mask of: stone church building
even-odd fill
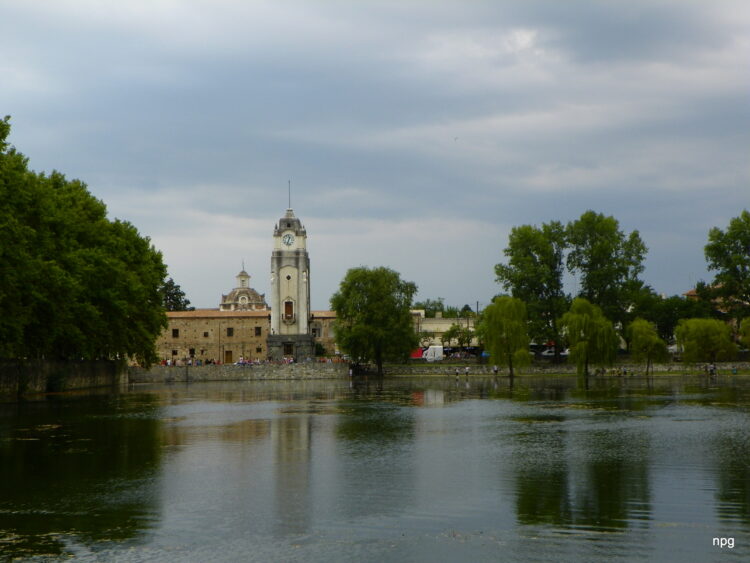
[[[290,207],[274,227],[270,274],[271,286],[270,303],[251,286],[251,277],[244,268],[237,274],[235,287],[221,298],[218,308],[178,312],[167,312],[168,326],[156,341],[157,351],[160,360],[182,363],[189,361],[227,363],[263,361],[267,360],[280,361],[291,358],[299,362],[314,358],[317,343],[324,348],[326,355],[336,355],[333,326],[335,319],[335,311],[313,311],[310,307],[310,260],[307,250],[307,231]],[[457,322],[473,330],[473,319],[460,319],[424,318],[424,311],[412,311],[414,326],[423,347],[443,343],[441,335]]]
[[[206,362],[234,363],[240,361],[280,361],[287,357],[302,361],[315,356],[315,343],[322,345],[328,354],[335,354],[333,324],[335,313],[328,311],[311,311],[310,306],[310,262],[306,246],[307,236],[305,228],[292,209],[287,209],[285,215],[275,224],[271,260],[271,293],[269,305],[264,294],[260,294],[250,286],[251,277],[243,268],[236,277],[236,287],[222,297],[218,308],[176,312],[167,312],[168,326],[156,342],[159,359],[182,363],[188,360]]]

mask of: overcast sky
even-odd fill
[[[485,304],[501,289],[493,275],[513,226],[573,220],[589,209],[616,217],[625,233],[637,229],[649,248],[643,280],[661,294],[681,294],[702,279],[709,280],[703,251],[709,227],[726,227],[750,202],[750,1],[507,1],[395,1],[67,0],[0,1],[0,115],[11,115],[11,143],[28,157],[33,171],[58,171],[87,183],[91,192],[106,203],[111,217],[129,220],[162,251],[169,271],[196,307],[217,307],[221,296],[233,288],[243,261],[257,291],[268,294],[273,226],[287,208],[287,183],[291,179],[293,208],[308,229],[313,309],[325,309],[348,267],[389,266],[419,286],[419,298],[444,297],[448,305]]]

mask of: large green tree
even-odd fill
[[[507,296],[501,296],[494,299],[492,303],[484,309],[478,329],[480,335],[491,358],[494,362],[508,367],[510,377],[514,376],[514,368],[530,364],[528,325],[526,306],[522,300]]]
[[[711,297],[721,299],[721,307],[726,309],[737,321],[750,313],[750,212],[743,210],[739,216],[731,219],[728,228],[724,231],[717,227],[710,229],[708,236],[708,243],[704,249],[709,269],[717,272],[710,290]]]
[[[731,359],[736,355],[737,347],[733,342],[730,327],[723,321],[716,319],[707,319],[698,318],[694,319],[684,319],[680,320],[675,332],[677,340],[684,350],[683,355],[684,360],[688,362],[714,362]]]
[[[543,342],[552,341],[556,342],[556,354],[560,351],[560,338],[558,320],[567,309],[569,300],[563,289],[564,257],[566,246],[566,236],[564,226],[558,222],[550,222],[539,227],[527,225],[512,228],[509,241],[504,253],[508,260],[507,264],[499,264],[495,266],[496,279],[514,297],[523,301],[526,305],[530,319],[530,332],[533,339]]]
[[[582,298],[575,298],[572,303],[569,311],[564,314],[561,320],[562,329],[569,343],[571,360],[576,362],[578,375],[589,376],[589,364],[610,364],[614,359],[617,347],[617,337],[612,324],[603,314],[599,307]]]
[[[30,171],[25,158],[6,142],[10,131],[9,118],[0,122],[0,357],[11,358],[95,359],[133,356],[146,365],[155,359],[155,339],[166,324],[159,290],[166,272],[161,255],[131,224],[118,220],[108,221],[105,205],[91,195],[83,182],[70,180],[55,171],[48,176]]]
[[[634,231],[627,235],[620,230],[619,223],[614,217],[607,216],[588,210],[577,220],[569,223],[566,230],[570,251],[567,257],[567,265],[571,272],[580,277],[580,296],[601,308],[605,316],[621,328],[625,326],[628,310],[635,300],[635,294],[644,287],[638,276],[643,270],[643,262],[647,249],[638,232]]]
[[[383,375],[383,362],[387,360],[404,360],[418,344],[418,338],[413,328],[410,310],[417,287],[413,282],[402,281],[398,273],[386,267],[369,268],[360,266],[349,270],[340,284],[339,290],[331,297],[331,307],[336,312],[335,337],[339,348],[350,355],[356,361],[375,362],[379,376]]]

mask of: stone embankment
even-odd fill
[[[0,399],[14,400],[29,395],[70,391],[100,387],[117,386],[127,382],[124,362],[103,360],[97,361],[68,361],[28,360],[26,361],[0,361]]]
[[[329,363],[307,362],[295,364],[266,364],[226,365],[182,366],[154,366],[147,370],[142,368],[132,367],[128,369],[128,383],[155,383],[221,381],[293,380],[332,379],[347,377],[349,366],[343,363]]]
[[[342,363],[327,363],[310,362],[297,364],[223,365],[189,366],[154,366],[147,370],[132,366],[128,370],[128,383],[159,383],[182,382],[282,380],[309,380],[338,379],[348,377],[349,365]],[[470,363],[465,364],[445,363],[421,363],[417,364],[384,364],[384,376],[455,376],[457,369],[460,376],[465,376],[468,368],[468,376],[493,376],[493,365]],[[568,364],[549,364],[543,365],[528,366],[516,371],[516,375],[545,375],[576,374],[576,366]],[[652,370],[657,374],[669,375],[692,374],[703,373],[703,365],[672,363],[655,365]],[[623,364],[606,370],[605,375],[644,375],[644,365],[633,364]],[[750,370],[750,363],[746,362],[716,364],[719,373],[729,374],[734,370],[746,372]],[[498,376],[508,376],[508,368],[502,368],[498,370]],[[592,368],[590,373],[594,374],[596,368]]]
[[[472,363],[461,364],[436,362],[437,363],[418,363],[407,365],[383,365],[384,376],[432,375],[437,376],[442,375],[446,376],[455,375],[457,370],[459,375],[465,375],[467,366],[469,375],[480,376],[485,375],[489,376],[493,375],[493,365]],[[576,368],[575,364],[550,364],[534,365],[515,369],[516,375],[576,374]],[[659,374],[673,374],[677,375],[685,373],[695,374],[704,372],[704,364],[697,364],[670,363],[668,364],[659,364],[652,366],[652,372]],[[619,364],[605,369],[605,375],[643,375],[646,367],[642,364]],[[716,364],[717,370],[721,373],[730,373],[734,370],[741,371],[750,371],[750,362],[726,362]],[[498,368],[498,375],[508,375],[508,368]],[[596,365],[589,369],[592,376],[596,371]]]

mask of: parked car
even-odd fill
[[[545,350],[544,350],[540,355],[545,358],[553,358],[555,354],[555,352],[554,348],[549,348]],[[567,348],[565,349],[560,351],[560,356],[563,357],[567,357],[569,354],[569,349]]]

